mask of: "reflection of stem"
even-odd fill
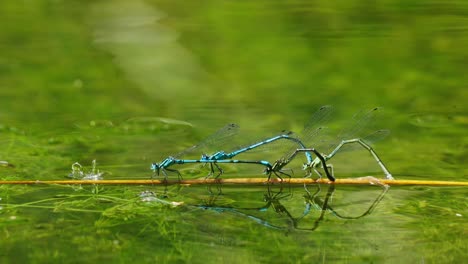
[[[7,204],[9,205],[4,205],[12,208],[25,207],[30,208],[34,208],[49,209],[53,210],[57,209],[57,206],[37,205],[28,205],[24,206],[23,204]],[[83,209],[79,208],[74,208],[68,207],[62,210],[77,212],[96,213],[102,213],[102,210]]]

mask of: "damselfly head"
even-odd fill
[[[151,168],[151,170],[155,171],[155,172],[160,169],[160,168],[159,164],[155,163],[152,163]]]
[[[263,174],[268,175],[272,174],[274,172],[274,168],[270,166],[269,166],[265,167],[265,168],[263,172]]]

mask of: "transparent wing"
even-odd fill
[[[238,133],[240,127],[237,124],[231,123],[226,125],[197,144],[193,146],[188,148],[172,157],[178,158],[187,155],[196,151],[201,152],[198,154],[206,154],[202,151],[212,148],[216,148],[223,147],[232,137]]]
[[[330,105],[326,105],[321,107],[314,113],[310,119],[305,125],[303,130],[301,134],[301,139],[304,144],[309,144],[309,145],[313,142],[317,140],[317,136],[323,133],[326,124],[331,118],[334,109]],[[314,147],[312,146],[306,146],[309,147]]]
[[[320,107],[311,117],[305,125],[303,130],[298,138],[304,144],[306,148],[317,148],[320,152],[320,146],[322,146],[327,140],[326,136],[329,129],[326,127],[326,123],[330,120],[334,111],[333,107],[329,105],[325,105]],[[285,154],[283,158],[289,157],[298,147],[293,145]]]
[[[324,147],[324,151],[329,152],[333,149],[343,140],[347,140],[359,138],[370,144],[380,140],[386,137],[391,132],[388,130],[382,129],[375,131],[373,125],[381,116],[383,112],[383,107],[375,107],[370,110],[364,111],[363,109],[353,116],[353,118],[345,128],[341,130],[337,137],[327,142],[326,147]],[[372,131],[371,133],[368,131]]]

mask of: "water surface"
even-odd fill
[[[288,1],[280,4],[269,1],[184,3],[169,1],[102,1],[80,2],[39,0],[31,2],[1,1],[0,13],[0,178],[6,180],[67,180],[76,161],[89,173],[93,161],[104,179],[147,179],[151,177],[150,164],[192,146],[227,123],[239,123],[242,132],[226,148],[276,134],[283,129],[299,132],[315,110],[322,105],[333,105],[336,113],[327,126],[330,136],[338,134],[359,110],[382,106],[386,111],[369,129],[390,129],[391,135],[373,146],[396,179],[441,180],[467,180],[467,79],[466,74],[468,10],[464,1],[421,1],[417,4],[388,1],[384,3]],[[444,263],[461,262],[467,258],[466,187],[390,187],[385,194],[380,186],[338,186],[333,190],[328,186],[289,187],[269,186],[169,186],[166,192],[163,186],[2,186],[0,190],[0,257],[3,263],[88,262],[102,260],[116,262],[255,262]],[[332,161],[338,177],[384,176],[368,153],[360,149],[341,153]],[[225,177],[264,177],[261,167],[224,165]],[[274,160],[283,156],[290,147],[279,144],[242,157]],[[204,177],[208,170],[199,166],[180,166],[184,178]],[[302,177],[301,158],[291,164],[295,177]]]

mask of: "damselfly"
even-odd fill
[[[265,172],[269,175],[268,179],[270,179],[271,172],[274,172],[282,181],[282,177],[276,173],[276,171],[272,170],[272,166],[268,161],[260,160],[233,160],[234,157],[240,154],[267,144],[280,140],[288,140],[294,142],[298,146],[295,148],[307,148],[298,138],[291,136],[292,132],[284,131],[280,134],[237,149],[237,150],[231,152],[221,151],[216,152],[212,155],[202,154],[201,159],[182,159],[177,157],[182,156],[188,152],[197,149],[201,146],[210,145],[214,142],[219,142],[218,138],[225,138],[228,136],[222,136],[226,133],[233,134],[240,128],[234,124],[229,124],[216,132],[201,143],[190,148],[175,156],[171,156],[159,163],[153,163],[151,169],[158,174],[161,172],[167,177],[166,170],[177,173],[181,177],[180,173],[174,169],[170,169],[168,168],[175,164],[185,164],[202,163],[210,165],[210,172],[208,176],[214,174],[214,167],[218,170],[217,178],[224,172],[218,165],[218,163],[232,163],[257,164],[265,166]],[[307,159],[311,162],[313,160],[309,152],[306,152]]]
[[[328,154],[322,157],[327,161],[334,157],[342,148],[344,145],[353,144],[358,144],[369,152],[383,171],[387,179],[394,179],[382,161],[377,154],[369,144],[372,142],[382,138],[389,134],[389,130],[378,130],[364,137],[359,137],[362,131],[375,117],[378,113],[382,111],[382,108],[376,107],[365,113],[352,125],[350,129],[343,130],[338,137],[338,141],[331,145],[333,150]],[[324,160],[318,157],[311,162],[304,164],[304,168],[307,172],[309,176],[312,169],[316,171],[316,167],[324,163]],[[291,160],[298,152],[308,152],[315,149],[306,148],[304,149],[297,149],[291,156]],[[329,164],[324,168],[328,176],[327,167],[331,169],[331,176],[330,180],[334,181],[333,172],[333,168],[331,164]],[[274,163],[272,167],[276,167]]]
[[[289,151],[284,157],[277,160],[271,167],[267,167],[265,173],[269,175],[269,179],[272,173],[276,175],[280,178],[279,174],[283,174],[290,177],[290,175],[284,172],[284,167],[292,161],[299,152],[306,152],[305,153],[307,160],[306,164],[310,164],[317,161],[317,166],[321,163],[327,176],[331,181],[335,180],[328,170],[328,167],[326,163],[326,159],[314,148],[301,148],[302,151],[294,148]],[[305,126],[301,134],[300,139],[308,145],[312,147],[315,143],[320,141],[322,132],[326,129],[325,124],[330,118],[333,111],[332,107],[328,105],[319,108],[312,116],[309,121]],[[313,159],[311,152],[315,154],[316,158]],[[318,173],[315,167],[313,169]]]
[[[301,142],[301,140],[293,136],[291,131],[283,131],[280,135],[274,136],[240,148],[237,150],[231,152],[219,151],[211,155],[203,155],[201,161],[204,162],[208,162],[213,165],[217,168],[219,172],[216,177],[217,178],[223,173],[222,169],[214,161],[228,160],[240,154],[254,149],[271,143],[280,140],[286,140],[291,141],[296,144],[299,148],[303,148],[307,147]],[[257,161],[266,167],[264,172],[269,175],[268,179],[269,179],[272,171],[272,166],[269,162],[265,161]],[[312,158],[308,152],[305,153],[308,158],[308,160],[312,161]],[[215,169],[211,165],[211,174],[213,174]],[[242,162],[240,161],[236,163],[252,163],[247,161]],[[281,176],[275,173],[278,177],[282,180]]]
[[[199,143],[177,154],[168,157],[159,163],[153,163],[150,168],[158,175],[162,173],[166,180],[167,176],[166,171],[175,172],[181,179],[181,175],[178,170],[168,168],[175,164],[184,164],[182,157],[194,152],[194,151],[198,150],[202,151],[212,146],[216,146],[224,144],[234,136],[239,131],[239,125],[231,123],[223,127]],[[185,162],[188,163],[195,163],[196,160],[191,160],[194,162]]]
[[[181,179],[181,175],[179,171],[171,168],[170,167],[177,164],[193,164],[195,163],[210,164],[210,174],[207,176],[214,174],[214,168],[217,168],[219,172],[216,177],[217,179],[224,171],[217,165],[220,163],[231,163],[254,164],[258,164],[264,166],[266,171],[270,171],[272,166],[268,161],[258,160],[236,160],[231,158],[244,152],[281,139],[290,140],[298,144],[298,148],[303,148],[307,147],[296,138],[290,136],[290,132],[283,132],[279,135],[263,140],[231,152],[220,151],[216,152],[212,155],[202,154],[201,159],[187,159],[179,158],[196,150],[205,148],[225,142],[238,132],[239,126],[235,124],[228,124],[216,132],[200,143],[189,148],[174,156],[170,156],[159,163],[153,163],[150,168],[158,175],[162,173],[166,180],[167,176],[166,171],[175,172]]]

